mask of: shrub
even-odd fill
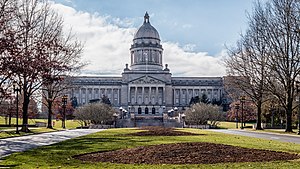
[[[113,115],[115,111],[112,107],[106,104],[102,103],[93,103],[80,107],[76,108],[75,113],[74,112],[75,119],[80,121],[82,126],[84,124],[85,126],[91,124],[111,124],[113,121]]]
[[[198,103],[196,104],[195,104],[190,108],[185,111],[185,116],[186,114],[185,121],[186,123],[190,125],[201,125],[208,124],[208,120],[209,121],[212,126],[216,126],[217,125],[219,121],[221,121],[225,119],[225,113],[222,112],[220,107],[214,105],[202,103]]]

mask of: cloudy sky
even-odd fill
[[[247,24],[247,12],[250,14],[255,0],[53,0],[53,8],[61,14],[64,18],[66,28],[72,28],[78,39],[84,42],[85,46],[83,54],[83,60],[91,63],[82,70],[82,74],[105,75],[120,75],[126,63],[130,63],[129,56],[129,50],[135,32],[143,22],[143,16],[147,10],[149,14],[151,23],[159,32],[164,50],[163,61],[168,64],[173,76],[221,76],[225,75],[225,69],[222,63],[222,59],[226,53],[225,46],[229,46],[234,45],[240,34],[245,31]]]

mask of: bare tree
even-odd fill
[[[52,128],[52,107],[53,101],[63,94],[67,92],[67,89],[70,89],[71,83],[70,78],[71,80],[71,75],[78,71],[81,67],[85,65],[84,63],[80,62],[80,58],[82,50],[82,44],[72,38],[71,34],[65,36],[61,33],[62,29],[62,21],[59,19],[55,19],[54,22],[59,24],[57,29],[54,30],[59,32],[54,34],[54,38],[53,44],[48,44],[50,49],[45,52],[44,55],[47,55],[50,62],[55,64],[54,66],[48,67],[44,70],[44,75],[42,76],[43,80],[43,98],[44,104],[48,109],[48,123],[47,128]],[[55,22],[56,20],[61,22]]]
[[[266,76],[268,76],[268,70],[266,66],[268,59],[269,50],[267,44],[264,34],[265,27],[266,27],[265,23],[264,12],[262,7],[260,3],[257,3],[254,11],[253,15],[249,17],[249,27],[245,34],[246,35],[241,35],[241,39],[237,43],[236,48],[229,50],[229,57],[225,61],[227,72],[229,76],[236,76],[229,79],[226,85],[231,87],[233,86],[241,91],[253,100],[256,105],[257,109],[257,121],[256,130],[262,130],[261,123],[262,105],[265,100],[267,94],[265,86],[266,80]]]
[[[257,3],[253,14],[250,18],[249,27],[245,35],[243,35],[237,45],[237,48],[230,52],[230,56],[225,62],[228,69],[228,74],[241,77],[234,83],[255,102],[257,106],[257,129],[261,128],[260,124],[261,108],[263,103],[266,99],[268,93],[271,93],[277,97],[286,111],[286,131],[288,132],[292,131],[292,117],[293,102],[295,94],[295,84],[300,72],[299,62],[300,58],[300,52],[299,48],[300,44],[299,32],[300,19],[300,1],[296,0],[273,0],[264,5]]]
[[[267,3],[265,11],[265,18],[267,18],[265,22],[266,26],[265,37],[267,40],[270,50],[268,65],[267,65],[269,69],[272,74],[268,79],[268,87],[271,92],[277,97],[279,101],[286,111],[286,132],[292,132],[292,120],[293,102],[295,99],[295,84],[300,74],[300,5],[300,0],[272,0],[271,3]]]
[[[28,132],[28,109],[30,98],[35,92],[39,90],[42,86],[58,80],[61,75],[68,75],[68,72],[73,71],[79,62],[82,46],[78,42],[71,40],[71,35],[67,36],[63,36],[62,27],[63,21],[51,8],[47,0],[19,0],[14,4],[17,10],[13,10],[13,19],[8,24],[14,33],[11,39],[12,42],[10,48],[6,51],[10,54],[5,56],[5,62],[7,66],[7,70],[16,76],[16,79],[21,89],[21,92],[24,99],[22,108],[23,114],[23,120],[22,131]]]
[[[7,60],[6,56],[9,55],[8,50],[13,42],[12,39],[14,32],[8,23],[13,19],[13,13],[16,8],[15,7],[15,1],[9,0],[0,0],[0,66],[0,103],[2,102],[1,101],[6,99],[11,96],[10,95],[9,91],[10,85],[10,81],[12,74],[12,72],[8,70],[7,64]]]

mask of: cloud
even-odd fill
[[[72,28],[72,30],[76,35],[79,40],[85,42],[85,46],[83,54],[83,60],[91,63],[86,67],[84,68],[83,73],[87,74],[104,75],[121,75],[126,63],[130,63],[130,53],[129,49],[132,42],[133,36],[137,28],[133,27],[133,21],[135,20],[130,18],[123,20],[109,16],[101,16],[96,13],[91,14],[87,12],[77,11],[71,7],[56,3],[53,3],[53,8],[63,16],[65,23],[67,29]],[[172,73],[176,76],[223,76],[225,73],[225,68],[218,64],[221,57],[208,56],[206,52],[200,53],[192,52],[195,46],[191,44],[187,44],[183,47],[181,47],[176,43],[166,41],[162,43],[164,50],[164,59],[165,63],[168,63]]]
[[[221,60],[222,56],[221,55],[217,57],[210,56],[205,52],[197,52],[199,53],[185,51],[183,48],[179,47],[179,44],[169,42],[165,42],[164,44],[163,42],[164,50],[164,60],[166,64],[167,62],[172,73],[176,76],[223,76],[225,73],[225,69],[223,65],[221,64]]]
[[[196,47],[196,44],[187,44],[183,46],[184,51],[191,52],[193,52]]]

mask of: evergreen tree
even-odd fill
[[[104,95],[103,96],[101,99],[101,103],[107,104],[107,105],[111,106],[111,103],[108,97]]]
[[[207,104],[210,102],[206,94],[202,94],[200,102]]]

